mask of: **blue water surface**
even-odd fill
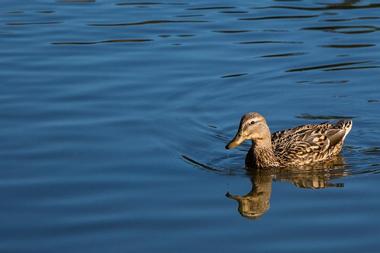
[[[3,0],[0,12],[0,167],[0,252],[9,252],[323,252],[376,252],[380,246],[379,195],[380,137],[380,1],[271,1],[77,0]],[[263,174],[247,171],[244,167],[244,158],[250,143],[229,152],[223,148],[236,131],[241,115],[251,110],[264,114],[272,131],[293,127],[297,125],[352,117],[354,126],[346,141],[341,164],[331,169],[314,172]]]

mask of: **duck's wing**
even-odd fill
[[[285,144],[289,142],[289,139],[295,139],[293,138],[301,139],[301,140],[306,136],[306,132],[310,130],[317,130],[322,131],[326,129],[333,128],[333,125],[327,122],[326,122],[316,125],[311,124],[305,125],[301,125],[294,128],[284,130],[276,132],[274,132],[271,136],[273,147],[276,148],[276,146],[280,146]]]
[[[338,154],[341,150],[345,136],[346,136],[351,128],[347,129],[347,125],[351,126],[351,121],[339,122],[335,124],[326,123],[318,125],[307,125],[288,130],[289,131],[275,136],[279,139],[274,140],[274,149],[277,155],[279,156],[288,163],[295,163],[300,164],[301,160],[303,164],[324,160],[330,157]]]

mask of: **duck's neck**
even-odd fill
[[[261,168],[279,167],[281,165],[280,164],[273,151],[272,145],[270,137],[268,138],[257,140],[253,140],[252,142],[252,146],[251,150],[252,150],[255,163],[256,167]]]

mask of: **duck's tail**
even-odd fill
[[[344,136],[342,140],[343,140],[344,142],[345,138],[351,130],[352,128],[352,120],[339,120],[335,125],[336,127],[340,129],[344,129],[345,131],[345,132]]]

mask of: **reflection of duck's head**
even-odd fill
[[[252,219],[256,219],[262,216],[268,210],[270,206],[270,202],[269,200],[270,198],[263,194],[264,195],[255,195],[257,196],[251,195],[240,196],[238,195],[232,195],[229,193],[225,194],[228,198],[236,200],[238,203],[238,210],[240,214],[244,217]]]
[[[271,174],[267,173],[259,173],[257,170],[251,178],[252,184],[252,190],[247,194],[243,196],[237,195],[233,195],[228,192],[226,195],[228,198],[236,200],[238,203],[238,210],[240,214],[244,217],[252,219],[256,219],[260,217],[267,212],[270,207],[270,199],[272,187],[272,178]]]

